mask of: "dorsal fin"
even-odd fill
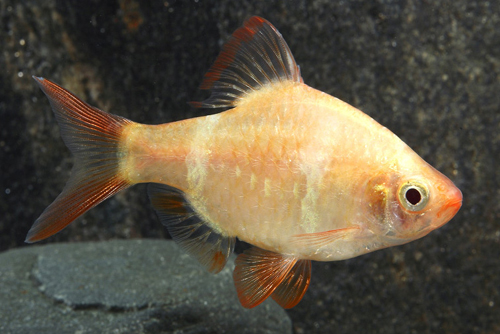
[[[173,239],[189,254],[196,258],[208,271],[215,273],[220,272],[224,267],[228,258],[234,249],[235,241],[234,237],[225,236],[215,231],[202,220],[190,206],[180,190],[161,184],[151,183],[148,187],[148,192],[153,206],[157,212],[162,224],[166,226]]]
[[[247,20],[243,26],[234,32],[230,40],[226,43],[211,69],[207,72],[200,88],[211,90],[211,96],[203,102],[192,102],[191,104],[196,107],[216,108],[221,107],[234,107],[247,94],[275,82],[293,81],[302,82],[300,71],[288,46],[282,36],[272,24],[263,18],[255,16]]]

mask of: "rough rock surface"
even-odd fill
[[[37,246],[0,253],[0,333],[6,334],[45,333],[49,334],[76,333],[83,334],[90,333],[152,333],[256,333],[292,333],[291,322],[284,310],[271,300],[251,310],[244,309],[239,303],[232,281],[233,261],[218,275],[209,274],[194,260],[185,254],[171,241],[147,240],[118,241],[60,244]]]
[[[327,1],[323,0],[215,1],[136,0],[94,1],[62,0],[35,1],[0,0],[0,250],[21,247],[29,227],[42,211],[60,192],[69,176],[72,160],[59,135],[59,129],[46,99],[30,77],[34,75],[46,77],[64,86],[95,106],[138,122],[162,123],[217,111],[191,109],[186,102],[207,97],[197,89],[203,76],[215,59],[224,41],[251,15],[260,15],[271,21],[282,33],[300,66],[304,81],[361,109],[398,135],[426,160],[453,180],[464,194],[463,208],[451,222],[421,240],[338,263],[314,263],[311,284],[301,303],[289,312],[296,333],[427,333],[500,333],[500,127],[500,2],[467,0],[377,0]],[[159,238],[167,235],[149,205],[144,185],[138,185],[103,203],[45,242],[107,240],[113,238]]]

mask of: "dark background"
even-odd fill
[[[314,263],[311,285],[302,302],[289,312],[296,333],[489,333],[500,333],[500,171],[497,164],[500,153],[500,27],[500,2],[492,1],[237,1],[56,1],[0,1],[0,250],[26,246],[23,241],[30,226],[47,205],[59,194],[69,177],[72,159],[59,136],[59,130],[47,101],[30,76],[43,76],[60,84],[93,105],[138,122],[158,124],[205,114],[214,110],[194,110],[185,102],[206,97],[198,88],[203,76],[232,32],[252,15],[260,15],[272,22],[282,33],[300,66],[304,81],[361,109],[397,134],[427,161],[452,179],[463,192],[464,206],[451,222],[421,240],[342,262]],[[41,243],[142,238],[166,238],[167,234],[148,203],[144,185],[138,185],[95,208],[60,233]]]

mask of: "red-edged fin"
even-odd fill
[[[270,296],[287,277],[289,273],[297,262],[296,258],[272,252],[255,247],[252,247],[237,257],[235,269],[233,273],[233,277],[239,299],[242,305],[246,308],[253,308],[261,303]]]
[[[291,243],[301,247],[305,246],[319,248],[324,246],[338,239],[343,238],[353,233],[359,232],[360,228],[355,226],[346,228],[331,230],[322,232],[312,233],[299,234],[291,236]]]
[[[286,309],[292,308],[298,304],[304,295],[309,285],[311,276],[311,260],[298,260],[283,282],[278,286],[271,296],[279,305]]]
[[[88,210],[130,185],[119,175],[118,166],[118,150],[122,131],[124,126],[131,122],[127,119],[104,112],[85,103],[66,90],[44,78],[33,77],[48,98],[60,127],[62,138],[75,157],[75,161],[71,176],[62,192],[34,223],[27,236],[26,242],[35,242],[48,237],[60,231],[75,219]]]
[[[210,272],[217,273],[223,269],[228,259],[234,248],[235,242],[235,237],[225,236],[217,232],[210,227],[208,223],[203,221],[190,206],[184,195],[180,190],[161,184],[152,183],[147,187],[151,202],[157,213],[162,224],[166,226],[173,239],[189,254],[195,258]]]
[[[229,41],[224,45],[222,50],[211,69],[207,72],[200,88],[211,90],[211,96],[203,102],[192,102],[191,104],[196,107],[216,108],[221,107],[230,107],[234,106],[249,93],[276,82],[292,81],[302,82],[299,69],[290,50],[282,36],[274,26],[265,19],[255,16],[247,20],[242,27],[235,31]]]

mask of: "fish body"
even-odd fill
[[[158,126],[132,124],[126,129],[127,145],[124,149],[123,175],[128,175],[129,183],[164,183],[183,191],[195,211],[214,228],[259,247],[280,253],[315,260],[340,260],[362,254],[384,243],[376,232],[378,221],[372,218],[364,191],[372,175],[385,174],[390,168],[399,169],[399,163],[403,166],[421,165],[423,161],[391,132],[360,111],[338,99],[300,83],[287,83],[269,90],[257,91],[240,105],[224,113]],[[354,226],[363,230],[365,238],[359,233],[330,245],[324,251],[312,253],[306,248],[298,246],[289,240],[294,235],[339,229]]]
[[[205,79],[202,88],[212,90],[211,97],[195,107],[232,107],[223,113],[159,125],[142,125],[93,108],[49,80],[35,78],[49,98],[61,126],[63,137],[76,156],[75,171],[63,192],[35,223],[27,238],[29,242],[37,241],[59,231],[81,214],[106,198],[133,184],[150,183],[149,196],[161,220],[178,243],[211,271],[218,272],[223,268],[237,238],[255,246],[238,257],[234,277],[239,299],[245,307],[254,307],[270,296],[284,307],[293,307],[300,301],[310,281],[311,260],[328,261],[347,259],[375,250],[408,242],[421,237],[449,221],[461,207],[462,195],[452,182],[424,161],[395,135],[362,112],[348,104],[304,84],[290,50],[276,29],[264,19],[253,17],[234,33]]]

